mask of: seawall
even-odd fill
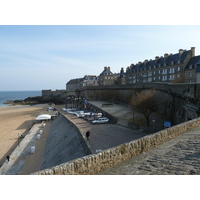
[[[89,175],[96,174],[100,172],[110,168],[122,162],[138,155],[153,148],[182,134],[199,126],[200,126],[200,118],[195,119],[158,132],[144,137],[140,139],[129,142],[103,151],[99,153],[86,156],[58,165],[48,169],[42,170],[38,172],[34,173],[34,175]]]
[[[79,131],[75,125],[65,117],[61,114],[59,117],[55,119],[51,125],[47,140],[43,157],[41,163],[40,167],[41,171],[43,169],[52,167],[60,164],[77,158],[82,157],[91,153],[86,144]]]

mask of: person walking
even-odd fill
[[[6,157],[8,161],[10,160],[10,156],[8,154],[7,157]]]
[[[90,132],[88,131],[87,130],[86,135],[87,140],[89,140]]]

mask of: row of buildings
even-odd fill
[[[189,83],[200,82],[200,56],[195,56],[195,47],[191,47],[191,50],[184,50],[180,49],[178,53],[174,54],[169,54],[165,53],[164,56],[156,56],[155,59],[145,60],[143,62],[139,62],[135,64],[132,64],[126,68],[126,72],[122,67],[119,73],[112,73],[110,67],[104,67],[104,70],[98,76],[94,75],[86,75],[82,78],[72,79],[66,84],[66,90],[70,92],[71,91],[75,91],[76,89],[80,89],[84,87],[91,86],[121,85],[129,85],[139,83],[161,82],[184,83]]]

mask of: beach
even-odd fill
[[[6,160],[6,156],[11,154],[18,144],[18,139],[20,135],[25,135],[31,128],[35,122],[35,118],[48,106],[45,104],[40,104],[32,106],[26,105],[18,105],[12,106],[0,107],[0,159],[0,166]]]

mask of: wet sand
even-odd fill
[[[18,139],[20,135],[23,135],[27,133],[29,129],[34,125],[35,119],[40,113],[40,112],[44,110],[47,106],[46,104],[37,104],[39,105],[29,106],[28,105],[24,106],[19,105],[13,106],[0,107],[0,166],[6,160],[6,156],[11,154],[11,152],[15,149],[18,144]]]

